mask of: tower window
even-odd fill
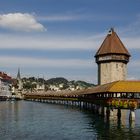
[[[116,64],[116,68],[118,68],[118,64]]]

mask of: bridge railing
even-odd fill
[[[82,91],[78,91],[76,92],[54,92],[38,93],[28,93],[24,94],[24,98],[27,99],[36,99],[53,100],[67,100],[74,101],[89,102],[87,103],[97,104],[103,106],[107,106],[115,108],[140,108],[140,99],[138,98],[127,98],[122,96],[120,97],[114,97],[108,96],[110,97],[104,96],[99,96],[100,93],[95,94],[87,94],[86,92]]]

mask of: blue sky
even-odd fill
[[[108,31],[112,27],[114,27],[124,44],[128,49],[132,56],[128,65],[128,79],[140,79],[140,27],[140,0],[76,0],[22,0],[24,1],[16,0],[5,0],[0,2],[0,70],[9,73],[11,76],[16,77],[18,67],[20,67],[22,76],[29,76],[44,77],[47,79],[54,77],[64,77],[70,80],[83,80],[88,82],[97,83],[97,66],[94,59],[94,56],[104,39]]]

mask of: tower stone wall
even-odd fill
[[[125,80],[127,76],[127,65],[125,63],[119,62],[110,62],[108,63],[104,63],[98,64],[98,84],[104,84],[109,83],[115,81],[121,80]]]

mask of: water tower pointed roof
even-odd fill
[[[100,47],[95,56],[96,57],[101,55],[114,54],[123,54],[129,56],[130,56],[130,54],[127,49],[126,49],[124,45],[116,33],[113,28],[111,28],[108,34]]]

